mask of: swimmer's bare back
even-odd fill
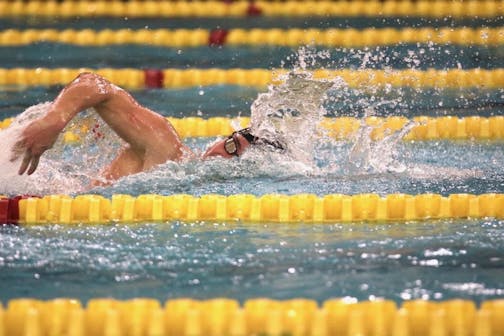
[[[166,118],[142,106],[128,93],[97,74],[91,73],[83,73],[65,87],[51,105],[46,115],[32,122],[23,130],[19,139],[14,146],[11,161],[24,156],[18,174],[32,174],[37,168],[40,157],[45,151],[52,147],[63,129],[80,111],[93,107],[100,116],[126,143],[115,159],[102,171],[102,177],[108,181],[112,181],[124,176],[144,171],[169,160],[180,160],[189,150],[182,142],[173,127]]]

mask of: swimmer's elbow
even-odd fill
[[[104,82],[102,81],[108,82],[110,82],[109,81],[100,75],[96,73],[90,72],[82,72],[75,78],[74,82],[91,83]]]
[[[72,83],[73,85],[77,85],[86,90],[103,96],[107,96],[111,94],[114,90],[115,86],[108,80],[100,75],[96,73],[90,72],[82,72],[76,77]]]

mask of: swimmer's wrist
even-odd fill
[[[59,116],[50,115],[48,114],[43,118],[43,122],[45,122],[48,127],[53,128],[55,131],[60,132],[63,130],[68,122],[63,118]]]

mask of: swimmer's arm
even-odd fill
[[[93,107],[105,122],[124,140],[129,144],[134,153],[144,160],[157,161],[151,163],[159,163],[180,158],[185,148],[172,126],[164,117],[138,104],[131,95],[100,76],[90,73],[83,73],[63,89],[53,103],[45,116],[29,125],[23,132],[21,138],[15,145],[13,159],[14,160],[24,152],[24,157],[18,174],[23,174],[28,168],[28,175],[36,170],[40,156],[53,145],[61,131],[80,111]]]

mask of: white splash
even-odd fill
[[[251,106],[251,123],[252,133],[261,138],[280,143],[286,148],[286,153],[291,160],[310,165],[313,161],[313,154],[316,141],[319,135],[319,124],[326,113],[323,105],[328,89],[336,89],[344,84],[340,77],[333,80],[314,80],[310,72],[299,71],[289,73],[282,78],[283,83],[276,86],[270,86],[268,92],[260,94]]]
[[[93,112],[83,113],[74,119],[62,133],[69,129],[81,136],[82,142],[77,145],[64,145],[61,135],[53,148],[42,155],[38,169],[31,175],[18,175],[18,171],[22,157],[11,163],[12,148],[24,128],[31,122],[47,113],[51,103],[47,102],[31,106],[16,117],[8,128],[0,131],[0,141],[2,145],[0,149],[0,194],[12,195],[17,194],[41,194],[76,193],[88,189],[91,179],[97,176],[99,171],[106,161],[111,159],[116,151],[111,144],[117,143],[117,136],[109,130],[105,123],[95,118]],[[101,136],[98,140],[95,132],[84,132],[82,126],[93,123],[99,127]]]
[[[17,173],[21,163],[22,157],[11,163],[12,155],[12,149],[24,127],[32,121],[40,117],[45,114],[50,106],[50,103],[40,103],[42,104],[35,105],[27,109],[21,114],[15,118],[9,127],[0,131],[0,194],[6,194],[15,193],[19,190],[29,190],[32,185],[36,184],[39,174],[36,173],[30,177],[24,176],[19,176]]]
[[[418,124],[414,121],[410,121],[401,129],[395,132],[391,132],[380,139],[373,140],[371,134],[375,127],[366,124],[364,118],[360,122],[360,128],[354,136],[352,140],[352,147],[349,153],[348,159],[348,163],[352,171],[363,172],[393,172],[400,173],[406,171],[407,167],[397,160],[397,145],[403,138],[407,134]]]

